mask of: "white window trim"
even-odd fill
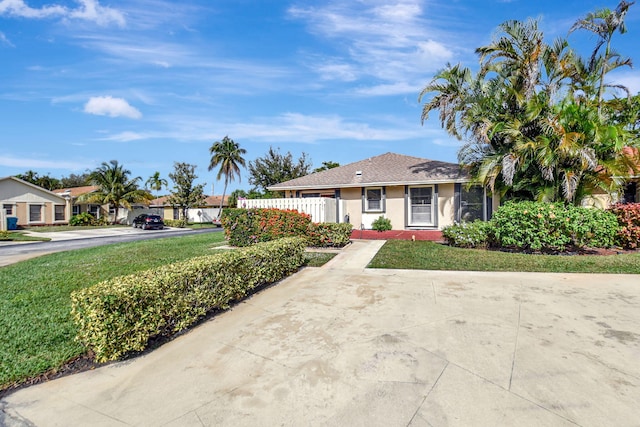
[[[54,204],[53,207],[53,221],[56,223],[61,223],[66,222],[66,205],[58,204]],[[56,207],[57,207],[60,206],[63,208],[63,215],[62,213],[63,218],[61,219],[56,219]]]
[[[12,216],[12,217],[17,215],[17,205],[13,203],[3,203],[2,206],[2,208],[5,212],[7,216]],[[6,213],[5,206],[10,206],[11,208],[11,213]]]
[[[384,192],[383,187],[364,187],[364,213],[381,213],[385,212],[385,202],[384,200],[385,196]],[[380,207],[376,209],[369,208],[369,201],[367,197],[367,192],[371,190],[380,190]]]
[[[44,217],[45,217],[45,213],[46,205],[41,203],[29,203],[27,207],[28,223],[31,224],[42,224],[45,222]],[[32,221],[31,218],[31,206],[40,206],[40,220],[38,221]]]
[[[435,185],[416,185],[414,186],[409,186],[407,192],[407,216],[408,226],[417,227],[431,227],[435,226],[436,222],[435,201],[436,196]],[[421,223],[412,222],[412,218],[411,209],[412,205],[411,196],[411,190],[415,188],[431,188],[431,223]]]

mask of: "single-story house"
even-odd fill
[[[206,196],[204,202],[200,206],[188,209],[187,214],[189,222],[210,222],[220,217],[220,205],[222,198],[220,195],[216,196]],[[180,208],[172,205],[168,202],[170,196],[163,196],[151,201],[149,207],[153,212],[160,215],[165,219],[180,219]],[[224,199],[223,208],[229,206],[229,195],[225,195]]]
[[[113,217],[115,214],[115,210],[107,204],[102,205],[94,203],[81,202],[77,201],[80,196],[94,192],[98,190],[98,186],[88,185],[90,186],[73,187],[53,190],[53,192],[70,200],[71,204],[71,216],[83,213],[90,213],[96,218],[100,218],[106,215],[109,215],[109,221],[113,221]],[[131,224],[134,217],[141,213],[150,213],[147,204],[139,203],[131,205],[131,210],[121,206],[118,211],[118,217],[116,222],[123,224]]]
[[[0,203],[2,203],[2,223],[6,222],[6,217],[13,218],[17,226],[27,226],[50,225],[67,224],[71,214],[70,203],[69,199],[31,183],[12,176],[0,179]]]
[[[101,216],[101,205],[97,204],[80,203],[76,200],[81,196],[98,190],[99,186],[83,186],[77,187],[59,189],[51,190],[56,194],[66,198],[71,201],[71,216],[87,212],[98,218]]]
[[[270,186],[268,190],[282,192],[285,198],[325,197],[337,199],[338,222],[350,222],[357,228],[370,229],[373,221],[382,216],[390,220],[393,229],[439,229],[462,220],[489,219],[500,201],[489,196],[482,186],[469,186],[470,176],[457,164],[391,153],[381,155]]]

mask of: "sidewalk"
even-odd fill
[[[385,426],[568,426],[637,425],[637,404],[640,400],[640,289],[637,275],[606,275],[377,270],[364,268],[384,241],[355,241],[322,268],[307,268],[252,297],[144,356],[20,390],[0,400],[0,426],[253,426],[258,425]]]

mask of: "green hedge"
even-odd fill
[[[232,302],[243,298],[253,289],[261,285],[275,282],[297,270],[304,262],[304,240],[299,238],[288,238],[247,248],[216,253],[142,272],[105,281],[72,294],[72,316],[79,329],[78,340],[90,348],[99,362],[114,360],[127,353],[144,350],[150,338],[174,333],[188,327],[213,309],[225,309]]]
[[[167,227],[184,228],[188,226],[188,221],[185,219],[164,219],[163,221],[164,223]]]
[[[491,221],[493,236],[498,247],[546,251],[562,251],[569,247],[609,247],[614,244],[618,226],[616,218],[612,213],[594,208],[577,207],[572,205],[557,204],[538,202],[508,202],[495,212]]]
[[[349,243],[352,230],[352,224],[348,223],[310,223],[306,236],[308,246],[319,247],[343,247]]]
[[[267,209],[254,208],[250,209],[234,208],[229,208],[222,210],[221,223],[224,228],[226,237],[231,245],[240,247],[247,246],[260,242],[270,241],[286,237],[296,236],[305,238],[309,246],[323,247],[330,246],[340,247],[346,245],[349,241],[352,228],[351,224],[312,223],[310,215],[291,210]]]

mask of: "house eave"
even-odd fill
[[[453,183],[467,183],[472,181],[468,178],[459,178],[457,179],[439,179],[415,181],[391,182],[364,182],[356,183],[338,184],[306,185],[284,186],[271,186],[266,188],[270,191],[315,190],[320,190],[344,188],[378,187],[399,186],[409,185],[407,186],[429,185]]]

